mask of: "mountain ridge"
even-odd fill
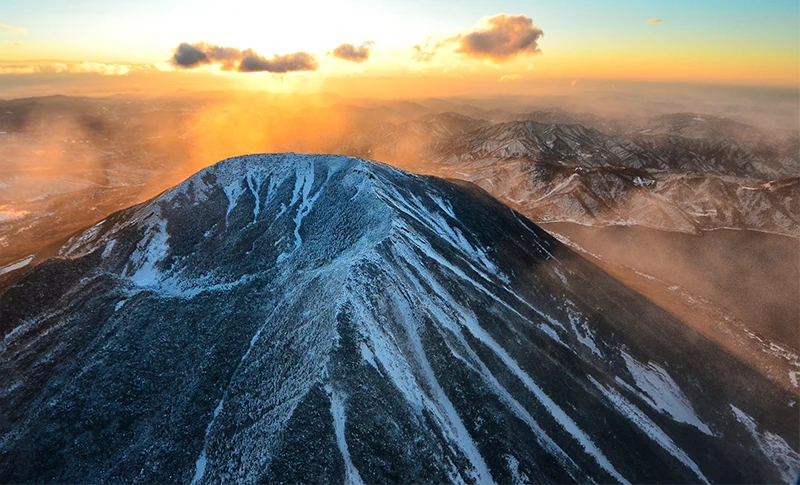
[[[800,467],[792,407],[798,396],[779,388],[575,254],[520,215],[473,186],[413,175],[385,165],[345,157],[292,155],[238,156],[204,170],[154,199],[118,213],[69,239],[60,255],[26,271],[1,294],[0,406],[13,411],[0,418],[0,481],[250,482],[327,480],[354,483],[430,480],[440,482],[533,482],[752,481],[785,480]]]

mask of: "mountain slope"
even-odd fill
[[[471,167],[456,166],[442,169],[439,175],[473,182],[532,219],[540,222],[565,221],[594,226],[621,225],[636,225],[692,234],[723,228],[744,229],[800,237],[800,177],[769,182],[699,174],[665,173],[650,173],[644,170],[619,167],[599,168],[542,163],[525,159],[513,159],[491,162],[478,161]]]
[[[537,222],[565,221],[591,225],[641,225],[666,230],[692,233],[723,228],[748,229],[800,237],[800,198],[799,169],[795,139],[735,143],[728,139],[709,139],[675,135],[671,133],[612,135],[578,125],[546,125],[529,120],[496,124],[440,142],[428,155],[429,171],[439,176],[457,178],[475,183]],[[689,120],[689,126],[706,122]]]
[[[729,139],[717,140],[687,137],[670,134],[655,134],[609,135],[580,125],[544,124],[531,121],[516,121],[492,125],[449,140],[438,149],[434,156],[446,164],[463,164],[478,160],[494,160],[530,158],[538,161],[590,167],[623,167],[656,171],[672,170],[768,180],[797,176],[799,168],[794,143],[763,144],[755,146],[734,143]]]
[[[22,274],[0,296],[0,413],[0,482],[70,482],[416,482],[755,482],[792,480],[799,468],[796,394],[780,388],[579,257],[538,228],[475,187],[415,176],[384,165],[344,157],[272,155],[231,158],[199,173],[155,199],[116,214],[70,239],[59,254]]]

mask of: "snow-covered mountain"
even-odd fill
[[[792,141],[738,145],[727,139],[692,138],[670,134],[646,135],[610,135],[578,125],[548,125],[528,120],[494,125],[439,143],[428,157],[431,172],[443,177],[463,179],[475,183],[536,221],[569,221],[589,225],[640,225],[667,230],[693,233],[722,228],[748,229],[800,237],[800,167]]]
[[[663,135],[705,140],[716,142],[726,141],[737,145],[755,148],[772,145],[782,146],[786,150],[781,150],[787,155],[793,155],[796,159],[798,139],[797,126],[789,126],[784,129],[777,129],[767,130],[728,118],[706,114],[690,113],[671,113],[639,120],[634,120],[627,124],[617,124],[614,128],[622,134],[631,134],[636,133],[650,135]],[[785,145],[781,142],[790,142]]]
[[[559,482],[789,482],[800,472],[796,391],[769,380],[617,281],[475,186],[408,174],[388,166],[353,158],[286,154],[248,156],[222,161],[148,202],[117,213],[72,237],[53,258],[13,273],[13,282],[0,293],[0,482],[342,482],[530,483]]]
[[[340,153],[383,161],[410,171],[475,182],[496,197],[538,222],[564,221],[596,226],[621,225],[642,225],[664,230],[695,233],[723,228],[753,230],[800,237],[800,157],[800,136],[789,130],[769,132],[725,118],[689,113],[682,113],[632,120],[608,120],[592,114],[578,114],[557,110],[546,110],[511,116],[514,120],[494,123],[450,112],[432,115],[398,124],[368,122],[356,125],[324,143],[326,153]]]
[[[591,226],[634,225],[694,234],[721,228],[746,229],[800,237],[800,177],[767,182],[708,174],[671,172],[653,173],[645,170],[620,167],[589,167],[542,163],[525,159],[512,159],[493,162],[479,161],[466,166],[460,165],[440,169],[439,175],[474,182],[536,222],[567,221]]]
[[[643,134],[623,136],[610,135],[579,125],[545,124],[532,121],[515,121],[495,124],[452,139],[438,150],[437,156],[444,163],[452,164],[467,163],[478,160],[487,161],[526,158],[538,161],[589,167],[623,167],[657,171],[671,171],[694,172],[769,180],[798,175],[797,155],[792,149],[795,145],[765,145],[757,149],[747,144],[740,145],[727,140],[713,140],[667,134],[651,135]]]

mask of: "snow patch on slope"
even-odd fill
[[[674,420],[693,426],[708,435],[714,435],[706,424],[699,418],[688,400],[672,377],[661,367],[653,362],[642,364],[623,351],[622,356],[626,363],[628,370],[633,377],[638,388],[644,392],[643,398],[651,407],[668,415]]]
[[[475,319],[474,315],[455,301],[448,291],[439,284],[434,276],[411,248],[399,246],[395,248],[399,260],[404,262],[404,273],[418,295],[437,295],[424,298],[420,305],[432,320],[437,322],[449,331],[457,339],[459,346],[457,347],[447,342],[449,349],[470,368],[477,372],[486,383],[489,389],[520,419],[527,424],[536,437],[540,445],[558,459],[569,473],[577,480],[581,476],[575,463],[538,424],[531,415],[511,394],[499,381],[468,343],[462,332],[463,327],[460,321],[464,318]],[[418,280],[414,274],[418,274],[423,280]]]
[[[757,424],[754,419],[735,406],[731,404],[730,407],[737,420],[744,425],[758,445],[761,450],[768,459],[774,464],[781,474],[782,479],[786,483],[793,483],[797,478],[800,471],[800,455],[792,449],[790,445],[781,437],[768,431],[760,431]]]
[[[351,458],[346,440],[345,431],[346,420],[344,404],[345,398],[343,395],[333,389],[330,385],[326,385],[325,389],[328,395],[330,402],[330,411],[332,416],[337,443],[345,465],[345,485],[363,485],[364,483],[357,469],[353,463]]]
[[[591,376],[589,376],[590,381],[595,385],[618,410],[622,415],[626,417],[638,427],[654,441],[673,456],[695,473],[700,481],[708,484],[708,481],[699,468],[684,451],[680,449],[666,433],[642,411],[618,392],[612,388],[605,386],[601,384]]]
[[[450,217],[451,222],[458,222],[451,205],[437,196],[430,196],[443,214],[426,207],[424,203],[413,193],[406,197],[399,193],[395,187],[385,186],[384,199],[397,210],[409,216],[424,226],[431,229],[439,236],[455,248],[459,249],[465,262],[469,264],[474,270],[486,279],[490,279],[488,274],[494,275],[503,281],[508,282],[507,276],[499,272],[497,267],[491,260],[486,249],[473,245],[459,228],[449,222],[445,216]],[[481,265],[480,270],[475,264]]]
[[[600,358],[604,357],[603,356],[595,341],[595,336],[593,331],[591,330],[583,317],[571,307],[567,308],[568,319],[573,331],[579,342],[585,346]]]
[[[512,485],[522,485],[531,483],[529,477],[524,473],[519,470],[520,463],[514,456],[510,455],[505,455],[506,464],[511,474],[512,480]]]
[[[154,216],[143,238],[130,258],[125,274],[129,274],[129,278],[135,285],[144,287],[157,285],[164,277],[156,265],[168,256],[170,248],[168,241],[169,237],[166,231],[166,221],[158,217]]]
[[[292,256],[301,246],[303,241],[300,232],[303,220],[311,211],[314,204],[321,194],[333,171],[328,171],[326,180],[320,187],[316,193],[312,196],[311,191],[313,187],[315,175],[315,167],[313,161],[306,159],[302,159],[298,164],[296,170],[296,181],[289,207],[292,207],[299,202],[294,220],[295,225],[294,232],[294,246],[289,252],[285,252],[278,256],[277,263],[280,263]]]
[[[6,274],[26,266],[34,259],[34,254],[27,257],[11,263],[7,265],[0,267],[0,275]]]
[[[243,192],[241,185],[241,180],[237,179],[231,183],[222,188],[226,196],[228,201],[228,205],[226,211],[226,225],[229,216],[232,211],[235,207],[239,199]]]

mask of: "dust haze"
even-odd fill
[[[732,120],[733,132],[708,132],[702,136],[746,136],[750,129],[770,132],[770,142],[782,143],[796,139],[800,105],[796,91],[754,88],[652,85],[611,85],[602,83],[554,90],[536,97],[498,96],[409,99],[355,99],[332,94],[290,95],[259,92],[183,92],[159,96],[122,95],[99,98],[55,96],[0,101],[0,268],[33,254],[112,213],[147,199],[219,160],[248,153],[277,152],[338,153],[377,160],[422,174],[456,176],[451,168],[434,165],[432,155],[450,139],[497,123],[529,119],[544,123],[585,124],[599,130],[636,126],[639,121],[666,114],[695,113]],[[797,351],[800,346],[796,323],[800,317],[798,239],[749,231],[708,233],[701,236],[644,229],[550,224],[547,229],[573,239],[585,253],[602,256],[606,264],[633,274],[643,273],[658,278],[660,285],[641,285],[637,290],[666,306],[659,295],[675,285],[697,297],[708,299],[760,334]],[[535,221],[554,221],[546,214],[517,208]],[[635,213],[637,204],[627,204],[623,210]],[[480,184],[491,192],[492,180]]]

